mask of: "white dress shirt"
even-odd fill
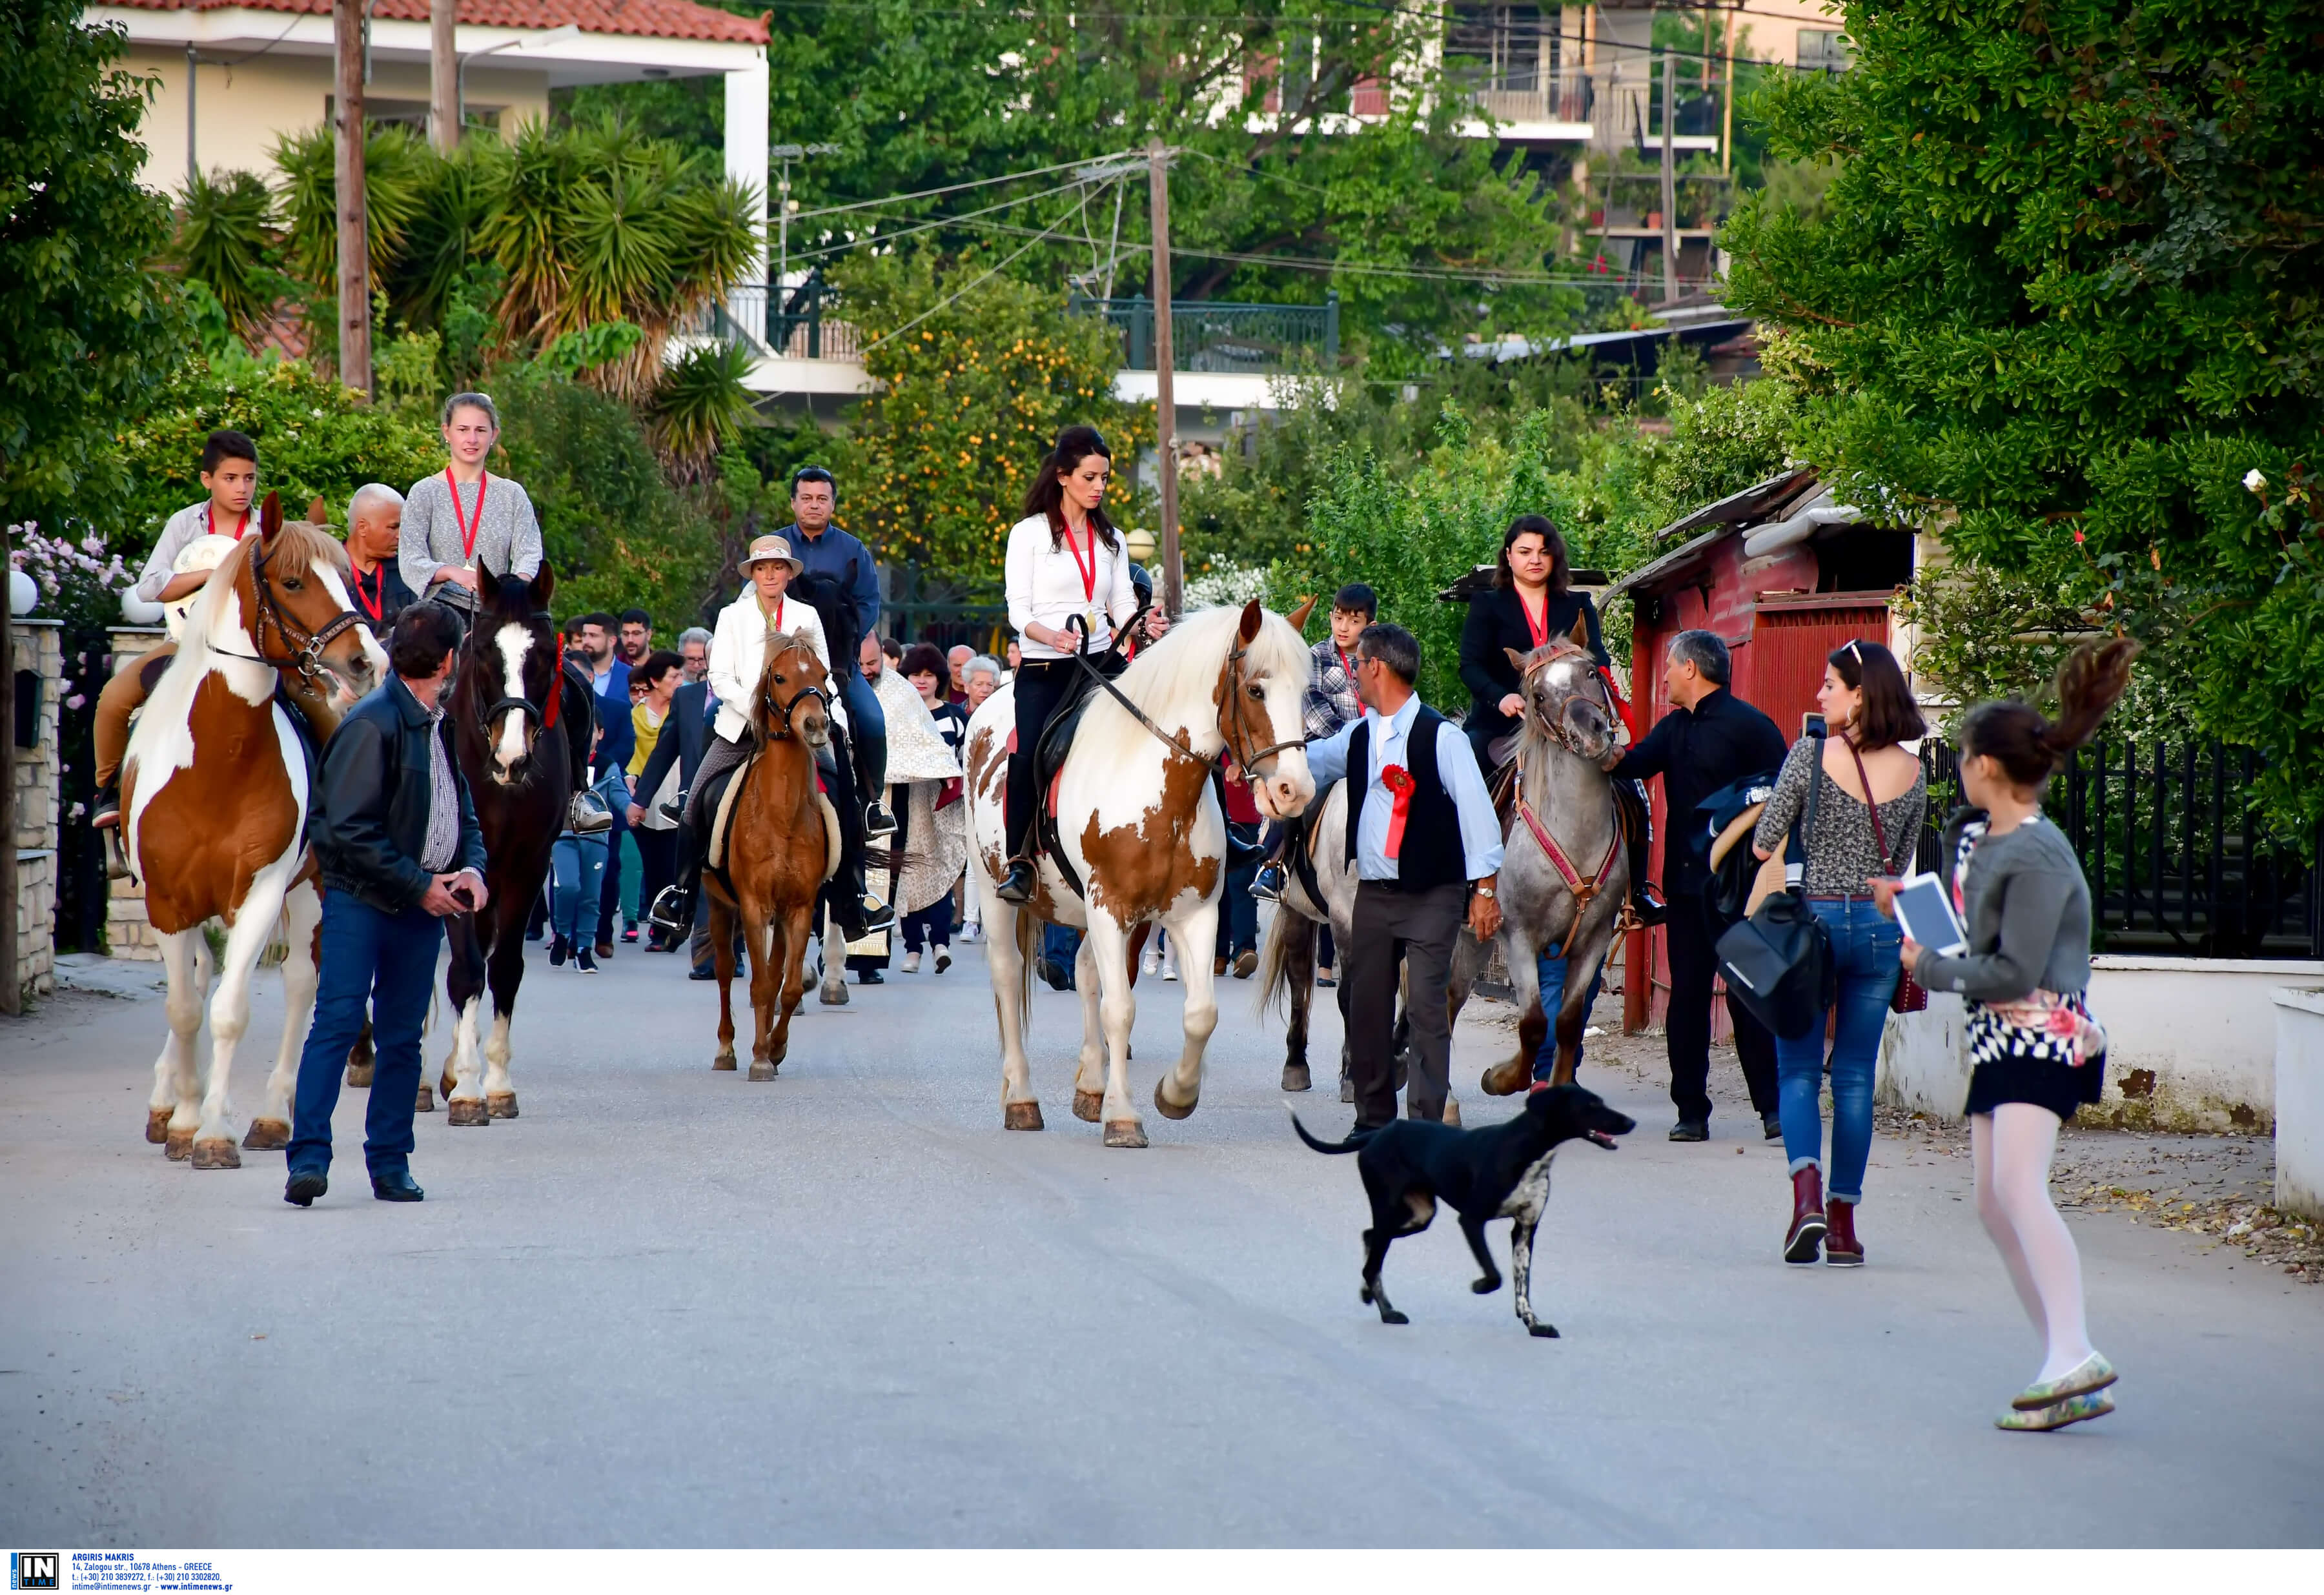
[[[1347,776],[1350,742],[1358,725],[1370,726],[1368,790],[1358,828],[1357,864],[1360,880],[1390,881],[1399,879],[1398,862],[1388,857],[1386,850],[1395,798],[1381,782],[1381,772],[1393,764],[1410,769],[1406,742],[1422,704],[1416,693],[1388,718],[1370,709],[1329,738],[1307,746],[1308,769],[1318,788]],[[1476,880],[1498,873],[1504,854],[1500,831],[1485,783],[1465,734],[1448,720],[1439,724],[1436,762],[1441,783],[1457,808],[1467,879]]]
[[[1078,567],[1073,545],[1052,548],[1052,530],[1046,516],[1031,516],[1018,523],[1010,532],[1005,560],[1005,586],[1010,624],[1019,634],[1023,657],[1032,659],[1056,659],[1069,656],[1026,634],[1027,624],[1036,622],[1050,629],[1066,631],[1072,616],[1095,614],[1089,642],[1093,653],[1109,646],[1114,632],[1135,614],[1138,599],[1130,576],[1130,559],[1120,544],[1109,549],[1102,539],[1094,539],[1095,580],[1084,587],[1093,555],[1086,541],[1075,539],[1081,549]]]
[[[715,732],[728,742],[742,741],[750,723],[749,708],[761,676],[766,639],[777,629],[807,642],[828,671],[833,661],[819,615],[811,604],[785,597],[775,614],[761,610],[756,587],[748,587],[719,614],[708,656],[706,676],[711,694],[718,700]],[[845,724],[835,690],[831,700],[832,717]]]

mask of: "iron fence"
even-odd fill
[[[2044,813],[2068,834],[2091,888],[2095,950],[2219,958],[2324,958],[2324,826],[2302,835],[2271,822],[2253,798],[2264,761],[2255,750],[2197,739],[2180,743],[2101,742],[2081,750],[2051,783]],[[1960,798],[1956,751],[1931,738],[1922,754],[1930,786],[1930,816],[1916,850],[1916,869],[1939,871],[1939,828]]]
[[[1340,344],[1340,300],[1335,290],[1316,306],[1211,301],[1174,301],[1171,308],[1174,371],[1283,374],[1336,368]],[[1155,369],[1154,302],[1143,295],[1103,300],[1076,294],[1069,304],[1074,312],[1102,317],[1120,330],[1127,369]]]

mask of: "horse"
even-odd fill
[[[1296,817],[1314,797],[1300,728],[1310,654],[1296,627],[1256,602],[1193,613],[1140,652],[1115,683],[1092,698],[1052,788],[1059,848],[1041,858],[1036,894],[1023,908],[1000,899],[996,886],[1006,867],[1005,787],[1015,716],[1011,688],[998,690],[972,716],[965,741],[970,830],[1002,1046],[1003,1128],[1033,1131],[1044,1128],[1023,1046],[1034,939],[1041,921],[1083,926],[1087,933],[1077,966],[1084,1000],[1084,1039],[1073,1096],[1075,1117],[1102,1122],[1106,1147],[1141,1148],[1148,1143],[1126,1080],[1133,1013],[1130,936],[1156,921],[1183,950],[1185,1051],[1155,1085],[1154,1104],[1167,1119],[1184,1120],[1199,1103],[1204,1051],[1217,1019],[1211,960],[1194,951],[1212,946],[1225,867],[1226,829],[1210,774],[1223,751],[1247,774],[1257,807],[1272,819]]]
[[[178,650],[144,706],[127,746],[121,778],[124,855],[145,890],[146,911],[168,970],[170,1034],[156,1062],[145,1138],[199,1169],[241,1166],[229,1120],[231,1065],[248,1023],[250,984],[260,956],[280,927],[285,938],[286,1017],[277,1062],[243,1147],[255,1150],[286,1147],[298,1059],[315,999],[321,908],[315,864],[305,840],[312,783],[307,748],[277,696],[291,670],[312,696],[360,696],[385,678],[388,659],[350,604],[344,549],[318,523],[283,521],[278,493],[267,494],[256,528],[220,563],[189,613]],[[216,918],[227,927],[217,991],[208,1003],[212,1059],[198,1093],[197,1044],[213,969],[205,927]]]
[[[518,1102],[508,1072],[514,1003],[524,973],[524,926],[549,873],[551,847],[563,828],[594,719],[593,694],[567,670],[547,611],[554,588],[554,573],[545,559],[532,579],[488,577],[488,595],[472,622],[448,701],[455,753],[469,788],[485,848],[489,899],[483,916],[462,912],[448,920],[447,991],[456,1022],[440,1080],[451,1127],[475,1127],[518,1116]],[[478,1068],[478,1033],[486,984],[493,1002],[492,1029]]]
[[[1508,650],[1525,699],[1516,762],[1516,798],[1504,825],[1505,855],[1497,887],[1504,920],[1499,937],[1520,1017],[1517,1055],[1484,1071],[1480,1084],[1489,1094],[1511,1095],[1532,1083],[1534,1062],[1551,1022],[1542,1008],[1537,958],[1545,948],[1559,947],[1566,963],[1555,1029],[1557,1044],[1551,1084],[1571,1083],[1588,1014],[1590,988],[1614,943],[1628,895],[1629,871],[1622,824],[1602,761],[1615,744],[1616,710],[1577,620],[1573,633],[1522,654]],[[1452,963],[1447,1000],[1456,1019],[1486,961],[1487,949],[1463,930]]]
[[[725,806],[733,810],[722,871],[705,868],[703,883],[710,910],[709,934],[720,997],[719,1046],[713,1070],[731,1071],[737,1067],[730,990],[734,972],[734,929],[739,917],[751,963],[750,995],[755,1020],[750,1080],[771,1081],[787,1056],[789,1025],[803,995],[805,955],[822,890],[835,863],[835,816],[817,791],[816,755],[831,740],[829,675],[809,644],[793,638],[770,638],[750,713],[757,755],[734,774]]]

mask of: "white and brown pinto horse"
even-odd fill
[[[1183,953],[1185,1052],[1157,1083],[1154,1103],[1166,1118],[1185,1119],[1198,1103],[1204,1047],[1217,1020],[1211,959],[1226,855],[1225,820],[1211,786],[1211,770],[1223,752],[1247,775],[1257,807],[1270,817],[1296,817],[1314,796],[1300,729],[1310,656],[1297,629],[1253,603],[1194,613],[1141,651],[1114,684],[1137,713],[1102,691],[1090,704],[1054,788],[1058,836],[1084,894],[1074,894],[1053,857],[1043,856],[1036,897],[1023,908],[1000,899],[995,886],[1007,863],[1003,808],[1014,694],[1004,687],[978,709],[968,726],[966,766],[972,844],[1002,1043],[1004,1127],[1016,1130],[1044,1128],[1024,1049],[1031,949],[1041,920],[1086,928],[1076,971],[1085,1025],[1073,1103],[1077,1118],[1102,1121],[1106,1146],[1142,1148],[1148,1141],[1126,1078],[1134,1007],[1130,940],[1137,927],[1159,924]]]
[[[285,937],[286,1019],[277,1062],[244,1145],[259,1150],[287,1145],[297,1061],[315,1000],[320,901],[305,834],[310,797],[308,756],[276,690],[293,673],[312,697],[360,696],[383,679],[388,659],[350,605],[343,549],[319,524],[282,521],[277,494],[266,495],[255,535],[246,536],[218,567],[189,614],[177,653],[145,705],[126,749],[121,781],[124,846],[168,969],[170,1036],[156,1064],[146,1138],[199,1168],[239,1166],[228,1096],[232,1062],[248,1023],[250,983],[261,954],[280,927]],[[216,994],[208,1002],[211,1056],[206,1081],[198,1079],[197,1042],[212,971],[205,927],[220,919],[227,932]]]

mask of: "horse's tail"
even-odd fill
[[[1327,1155],[1342,1155],[1360,1151],[1378,1132],[1378,1129],[1361,1129],[1351,1131],[1348,1137],[1339,1143],[1329,1143],[1320,1140],[1305,1129],[1296,1114],[1286,1104],[1286,1110],[1298,1138],[1314,1151]]]
[[[1266,1014],[1278,997],[1289,997],[1291,982],[1298,974],[1312,982],[1317,941],[1317,923],[1279,902],[1262,942],[1257,998],[1258,1011]]]

